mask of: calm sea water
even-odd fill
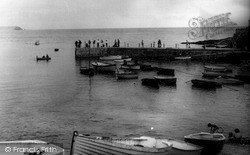
[[[156,66],[176,69],[177,87],[167,87],[161,86],[159,90],[152,89],[141,85],[140,79],[154,76],[157,72],[139,72],[139,79],[117,81],[114,75],[98,74],[90,78],[79,73],[80,62],[74,59],[74,41],[80,39],[84,41],[98,39],[108,40],[110,45],[118,37],[122,42],[126,42],[135,47],[143,39],[146,47],[159,39],[169,47],[174,47],[175,43],[179,43],[188,39],[186,29],[99,29],[97,30],[36,30],[14,31],[0,31],[0,140],[35,139],[39,139],[51,142],[63,143],[65,148],[70,147],[72,133],[75,129],[81,133],[98,134],[108,136],[128,136],[143,135],[172,137],[182,139],[184,135],[202,131],[208,131],[207,123],[214,123],[224,128],[226,134],[238,126],[244,136],[250,136],[250,85],[238,86],[229,86],[213,91],[192,88],[189,81],[194,78],[200,78],[203,70],[203,65],[210,62],[175,61],[169,62],[160,61],[144,62]],[[53,59],[49,62],[36,62],[35,57],[48,54]],[[227,63],[233,68],[233,74],[237,71],[238,67]],[[39,46],[33,45],[36,40],[41,41]],[[59,52],[54,52],[54,48],[61,48]],[[81,64],[88,64],[84,60]]]

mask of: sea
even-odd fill
[[[146,136],[170,137],[184,140],[183,136],[193,133],[210,131],[206,124],[212,123],[223,128],[225,136],[236,128],[239,128],[243,137],[250,137],[250,85],[246,84],[238,86],[224,86],[216,90],[205,90],[192,87],[190,80],[195,79],[200,79],[204,70],[204,65],[226,65],[234,70],[231,74],[235,74],[240,67],[236,64],[220,62],[214,62],[146,60],[143,63],[155,66],[175,69],[175,75],[178,84],[174,87],[162,86],[158,89],[154,89],[141,85],[141,78],[153,78],[157,73],[153,71],[149,72],[139,71],[139,78],[130,80],[116,80],[115,75],[98,73],[91,77],[80,74],[79,69],[81,65],[88,65],[88,60],[76,60],[74,55],[75,47],[74,42],[79,39],[83,42],[90,40],[107,40],[109,45],[113,45],[116,38],[120,40],[121,47],[128,43],[130,47],[138,47],[142,39],[145,47],[150,47],[152,42],[156,42],[160,39],[164,46],[175,48],[177,43],[179,48],[187,48],[180,42],[191,41],[188,35],[189,28],[133,28],[129,29],[94,29],[40,30],[24,30],[18,31],[0,30],[0,141],[11,140],[21,140],[34,139],[63,144],[64,149],[69,150],[73,131],[77,131],[83,134],[91,134],[103,136],[109,136],[126,137],[148,135]],[[51,57],[51,61],[36,61],[36,56],[40,57],[47,54]],[[36,41],[40,41],[40,45],[34,45]],[[193,49],[200,47],[191,45]],[[55,47],[60,50],[55,52]]]

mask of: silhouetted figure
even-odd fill
[[[189,44],[188,40],[186,40],[186,48],[188,48]]]
[[[89,47],[90,49],[91,46],[91,41],[90,40],[88,41]]]
[[[161,40],[159,38],[158,43],[158,48],[161,48]]]
[[[80,39],[78,42],[80,43],[78,44],[80,49],[82,43]]]
[[[106,39],[105,45],[106,43],[106,47],[108,47],[108,43]]]
[[[99,38],[97,41],[97,47],[99,47]]]
[[[117,43],[116,39],[115,39],[113,47],[117,47]]]
[[[220,128],[218,126],[214,124],[208,123],[208,127],[210,127],[210,132],[212,133],[216,133],[214,132]]]
[[[144,47],[144,43],[142,39],[141,44],[142,49]]]
[[[75,47],[78,47],[78,41],[75,41]]]
[[[120,47],[120,40],[118,38],[117,42],[117,46]]]
[[[242,136],[239,129],[237,127],[234,131],[234,139],[236,143],[240,143],[242,139]]]
[[[96,40],[94,40],[93,43],[93,47],[95,47]]]
[[[155,42],[153,42],[153,49],[155,46]]]

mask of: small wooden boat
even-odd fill
[[[173,58],[176,60],[191,60],[191,56],[177,56]]]
[[[132,60],[132,58],[124,58],[126,59],[113,60],[115,63],[122,64],[125,62],[123,61],[127,61],[128,62]]]
[[[225,139],[226,139],[224,135],[219,133],[211,133],[202,132],[198,133],[192,134],[185,136],[184,135],[185,141],[204,147],[202,153],[217,153],[221,151],[224,145]]]
[[[221,72],[224,72],[231,71],[233,70],[229,70],[227,67],[221,66],[211,66],[207,65],[205,66],[204,67],[205,71]]]
[[[76,133],[75,132],[72,141],[70,155],[81,155],[85,154],[88,155],[101,154],[112,155],[110,154],[119,155],[153,155],[163,155],[167,154],[171,151],[172,147],[172,144],[168,142],[162,142],[162,140],[154,138],[142,136],[143,137],[133,138],[121,138],[101,137],[97,137],[88,135],[84,135]]]
[[[96,71],[105,72],[115,72],[116,68],[116,65],[115,64],[111,64],[99,62],[93,62],[92,64],[94,68]]]
[[[54,51],[56,51],[56,52],[60,50],[57,48],[55,48]]]
[[[99,58],[100,60],[105,61],[110,61],[113,60],[111,61],[124,59],[130,58],[128,56],[116,55],[111,55],[109,56],[104,56]]]
[[[80,72],[81,74],[93,76],[94,74],[94,69],[92,68],[84,67],[80,67]]]
[[[159,84],[170,85],[176,85],[177,78],[172,77],[158,76],[154,76],[154,77],[158,82]]]
[[[40,154],[55,155],[63,155],[64,153],[64,149],[58,146],[51,143],[48,143],[44,141],[36,140],[22,140],[18,141],[4,141],[0,142],[0,154],[3,155],[25,155],[31,154],[30,155],[36,154],[36,155]]]
[[[140,70],[140,65],[136,62],[126,62],[125,60],[124,64],[121,65],[122,70],[123,69],[134,70]]]
[[[141,78],[142,84],[142,85],[151,86],[149,87],[159,88],[158,80],[154,79],[147,78],[143,78],[142,80]]]
[[[36,56],[36,59],[37,61],[44,60],[48,61],[51,60],[51,57],[44,57],[46,56],[40,57]]]
[[[215,78],[218,77],[226,77],[229,75],[224,73],[219,72],[205,71],[207,72],[202,72],[204,78],[205,77]]]
[[[134,79],[138,78],[138,73],[136,72],[126,70],[118,69],[116,71],[116,79]]]
[[[231,78],[219,78],[215,79],[216,82],[223,85],[242,85],[245,83],[243,81]]]
[[[162,68],[158,68],[158,70],[157,74],[165,75],[174,76],[175,74],[175,70],[173,69]]]
[[[220,84],[216,82],[207,80],[202,80],[195,79],[191,80],[191,81],[194,87],[205,88],[209,88],[214,89],[222,86],[220,85],[222,84]]]
[[[162,139],[163,143],[164,142],[172,143],[173,144],[172,149],[170,153],[172,155],[200,155],[202,151],[203,148],[197,145],[190,143],[180,140],[174,139]]]

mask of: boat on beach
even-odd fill
[[[40,57],[36,56],[36,59],[37,61],[44,60],[48,61],[51,60],[51,57],[48,56],[44,57],[46,56]]]
[[[105,72],[115,72],[116,68],[116,65],[115,64],[111,64],[100,62],[93,62],[92,65],[96,71]]]
[[[213,81],[206,80],[192,79],[191,81],[194,87],[203,88],[214,89],[222,87],[220,86],[222,85],[218,83]]]
[[[64,149],[58,146],[51,143],[48,143],[44,141],[38,140],[21,140],[17,141],[1,141],[0,144],[0,154],[3,155],[31,155],[35,154],[36,155],[40,154],[53,155],[63,155],[64,153]]]
[[[205,154],[214,153],[212,154],[217,153],[221,151],[223,149],[224,143],[226,139],[224,135],[219,133],[215,133],[199,132],[201,133],[190,134],[186,136],[184,136],[186,142],[192,143],[196,145],[202,146],[203,148],[202,154],[203,153]]]
[[[158,82],[159,84],[168,85],[176,85],[177,78],[172,77],[160,76],[154,76],[154,77]]]
[[[181,140],[175,139],[169,138],[171,139],[164,139],[161,141],[171,143],[173,144],[171,152],[168,154],[175,155],[200,155],[202,151],[203,147],[187,142]]]
[[[138,73],[136,72],[126,70],[122,69],[116,69],[116,79],[134,79],[138,78]]]
[[[159,88],[159,85],[158,80],[157,80],[153,78],[154,79],[148,78],[143,78],[142,80],[141,78],[142,84],[143,85],[148,86],[156,88]]]
[[[163,155],[167,154],[171,151],[172,147],[172,143],[166,142],[164,142],[160,139],[149,137],[144,136],[140,137],[130,138],[121,138],[103,137],[99,137],[95,136],[78,134],[79,133],[75,132],[74,133],[72,140],[70,155],[80,155],[87,154],[85,155],[96,154],[105,154],[110,155],[108,154],[123,155]]]

